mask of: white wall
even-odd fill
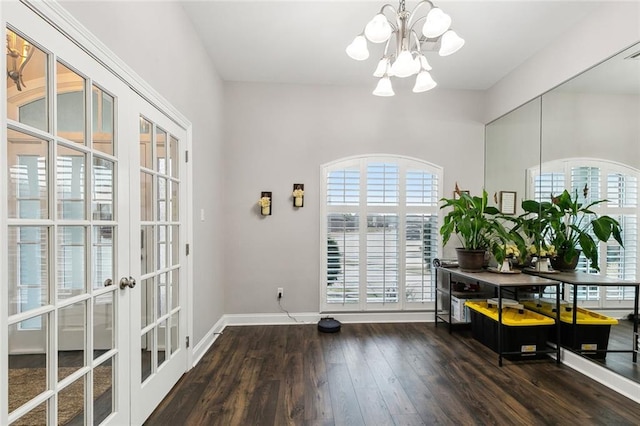
[[[486,92],[486,109],[485,122],[489,122],[508,112],[565,81],[637,42],[640,41],[640,1],[611,1],[593,12],[584,20],[568,30],[565,35],[533,56]]]
[[[283,307],[292,312],[319,312],[319,261],[321,244],[319,238],[319,209],[320,165],[336,159],[360,154],[383,153],[416,157],[443,166],[445,173],[444,191],[453,191],[455,182],[476,194],[482,187],[484,127],[481,118],[482,93],[438,90],[421,94],[398,90],[395,98],[380,98],[370,95],[371,88],[225,83],[225,143],[224,156],[226,164],[225,237],[225,305],[227,314],[279,312],[276,296],[276,287],[284,287]],[[261,191],[273,191],[273,216],[260,217],[257,204]],[[291,193],[294,183],[305,183],[305,206],[298,210],[292,208]]]
[[[221,152],[222,140],[222,84],[213,66],[178,2],[73,2],[61,4],[150,85],[191,121],[193,128],[193,151],[191,155],[193,163],[193,232],[192,259],[194,270],[194,334],[192,340],[196,345],[224,314],[222,272],[224,251],[222,241],[223,187],[224,165]],[[200,220],[200,209],[205,210],[205,221]]]

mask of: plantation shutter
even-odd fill
[[[439,200],[442,196],[441,183],[441,169],[426,163],[400,157],[385,157],[371,156],[340,161],[326,167],[324,172],[325,210],[326,219],[324,229],[327,240],[327,250],[323,258],[322,308],[328,310],[376,309],[380,310],[425,309],[424,303],[433,303],[434,293],[431,260],[437,256],[439,236],[438,231]]]
[[[540,174],[534,169],[529,171],[534,177],[536,201],[549,201],[548,194],[559,194],[565,187],[573,194],[577,193],[581,202],[589,203],[597,200],[606,199],[606,203],[599,204],[593,208],[600,215],[609,215],[621,223],[624,248],[612,238],[605,244],[601,244],[599,263],[601,272],[612,278],[635,280],[638,272],[638,240],[639,236],[638,221],[638,171],[627,166],[602,160],[566,159],[543,164],[542,168],[548,172]],[[634,296],[632,287],[595,287],[579,286],[578,291],[578,300],[593,302],[596,306],[607,307],[609,301],[616,306],[619,301],[631,302]],[[581,254],[577,269],[584,272],[596,272],[590,269],[586,258]],[[588,190],[586,201],[583,201],[585,186]]]

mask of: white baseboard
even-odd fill
[[[191,368],[198,364],[198,363],[204,355],[223,331],[226,326],[226,320],[224,314],[218,321],[206,334],[198,343],[194,345],[191,356],[192,361],[191,364]]]
[[[606,386],[618,393],[640,404],[640,383],[631,380],[619,375],[591,360],[567,350],[561,349],[561,357],[563,364]]]

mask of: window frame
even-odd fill
[[[536,186],[536,177],[545,174],[555,174],[557,179],[561,174],[564,180],[564,184],[561,189],[571,188],[572,168],[582,167],[597,168],[599,172],[599,194],[596,199],[607,199],[608,177],[612,172],[635,177],[637,182],[636,188],[640,188],[640,170],[626,164],[604,159],[584,157],[572,157],[544,162],[537,166],[527,169],[527,198],[535,199],[538,190]],[[593,308],[622,308],[627,309],[633,307],[633,295],[630,287],[617,287],[579,286],[578,293],[578,300],[582,306]],[[606,214],[614,217],[626,215],[635,216],[636,220],[635,245],[637,252],[640,239],[640,226],[638,226],[639,210],[640,206],[637,201],[635,206],[624,207],[610,206],[606,203],[595,206],[594,210],[599,214]],[[607,252],[608,244],[599,243],[599,258],[601,273],[607,274]],[[622,298],[607,299],[607,293],[613,292],[615,288],[622,294]],[[640,261],[636,261],[635,270],[635,280],[640,276]],[[564,299],[569,300],[572,294],[569,290],[565,289]],[[633,238],[627,235],[626,239]],[[584,259],[583,254],[580,261]]]
[[[320,175],[321,188],[320,195],[320,259],[319,278],[320,312],[357,311],[412,311],[433,309],[434,305],[433,299],[435,292],[431,292],[430,300],[414,301],[407,301],[407,216],[412,215],[433,215],[436,219],[435,229],[436,249],[435,257],[442,252],[442,242],[438,230],[442,219],[439,202],[443,193],[444,170],[441,166],[416,158],[398,155],[376,154],[369,154],[338,159],[321,166]],[[396,302],[373,303],[367,301],[367,262],[361,261],[367,250],[367,229],[358,228],[358,271],[358,300],[354,303],[328,303],[327,299],[328,287],[327,283],[328,261],[327,239],[329,235],[328,224],[328,215],[333,212],[338,213],[354,213],[358,215],[359,223],[366,223],[369,214],[388,214],[397,216],[398,295],[401,295]],[[392,163],[398,166],[398,205],[367,205],[367,189],[368,191],[367,172],[369,164]],[[357,205],[346,203],[342,205],[328,205],[328,177],[330,172],[345,169],[359,170],[359,193]],[[433,205],[407,205],[407,171],[418,171],[434,174],[437,180],[436,185],[437,191]],[[430,285],[435,288],[435,275],[432,269],[429,275]]]

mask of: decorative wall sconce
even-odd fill
[[[12,31],[7,30],[6,40],[7,44],[7,75],[16,85],[18,91],[22,91],[22,87],[26,87],[23,78],[23,71],[33,54],[35,49],[25,40]]]
[[[261,192],[261,197],[258,203],[261,209],[261,215],[266,216],[271,215],[272,213],[272,192]]]
[[[293,206],[296,207],[303,207],[304,205],[304,184],[294,184],[293,187],[293,191],[292,195],[293,199]]]

